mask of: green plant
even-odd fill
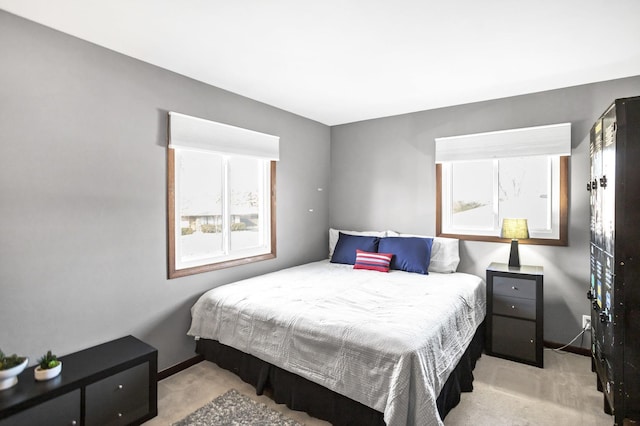
[[[217,233],[221,232],[221,227],[220,225],[208,224],[202,224],[201,227],[201,231],[204,233]]]
[[[231,231],[241,231],[246,230],[246,224],[241,222],[237,222],[239,223],[232,223],[231,226]]]
[[[190,235],[194,233],[195,231],[193,229],[189,228],[181,228],[181,235]]]
[[[39,359],[39,365],[41,369],[49,369],[57,367],[60,363],[60,362],[55,354],[52,354],[51,350],[49,350],[46,354]]]
[[[5,355],[0,349],[0,370],[6,370],[14,367],[21,364],[25,361],[26,357],[20,357],[15,354],[9,356],[5,356]]]

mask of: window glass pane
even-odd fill
[[[186,262],[208,258],[220,254],[223,250],[222,225],[222,187],[223,167],[222,156],[216,154],[188,151],[180,151],[176,156],[176,165],[178,178],[176,196],[177,212],[180,218],[180,229],[181,261]]]
[[[455,228],[480,229],[492,229],[494,225],[493,202],[493,161],[485,161],[452,163],[452,179],[451,183],[452,205],[451,225]]]
[[[499,160],[498,188],[499,192],[499,218],[501,223],[503,218],[527,218],[530,230],[547,230],[551,228],[551,162],[549,157],[536,156],[536,157],[509,158]]]
[[[262,244],[261,231],[262,218],[260,214],[263,210],[261,206],[264,201],[262,195],[263,182],[264,160],[242,157],[232,157],[229,162],[229,180],[230,198],[229,202],[231,251],[257,247]]]

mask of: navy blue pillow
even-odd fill
[[[405,237],[388,237],[380,239],[378,250],[381,252],[394,254],[390,266],[391,269],[401,270],[408,272],[414,272],[427,275],[430,262],[431,251],[433,239],[431,238]]]
[[[353,235],[345,234],[340,232],[339,237],[337,242],[330,262],[354,265],[356,261],[356,250],[359,249],[368,252],[377,252],[380,239],[379,237]]]

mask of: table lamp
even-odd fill
[[[520,268],[519,252],[518,249],[518,239],[525,239],[529,238],[527,219],[522,219],[506,218],[503,219],[501,237],[504,238],[511,238],[511,248],[508,266]]]

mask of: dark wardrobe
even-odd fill
[[[640,421],[640,97],[616,99],[593,126],[590,135],[590,180],[586,187],[590,192],[591,221],[590,226],[590,288],[587,295],[591,301],[592,363],[593,369],[597,374],[597,386],[604,394],[604,411],[614,415],[616,425],[631,424],[635,421]]]

